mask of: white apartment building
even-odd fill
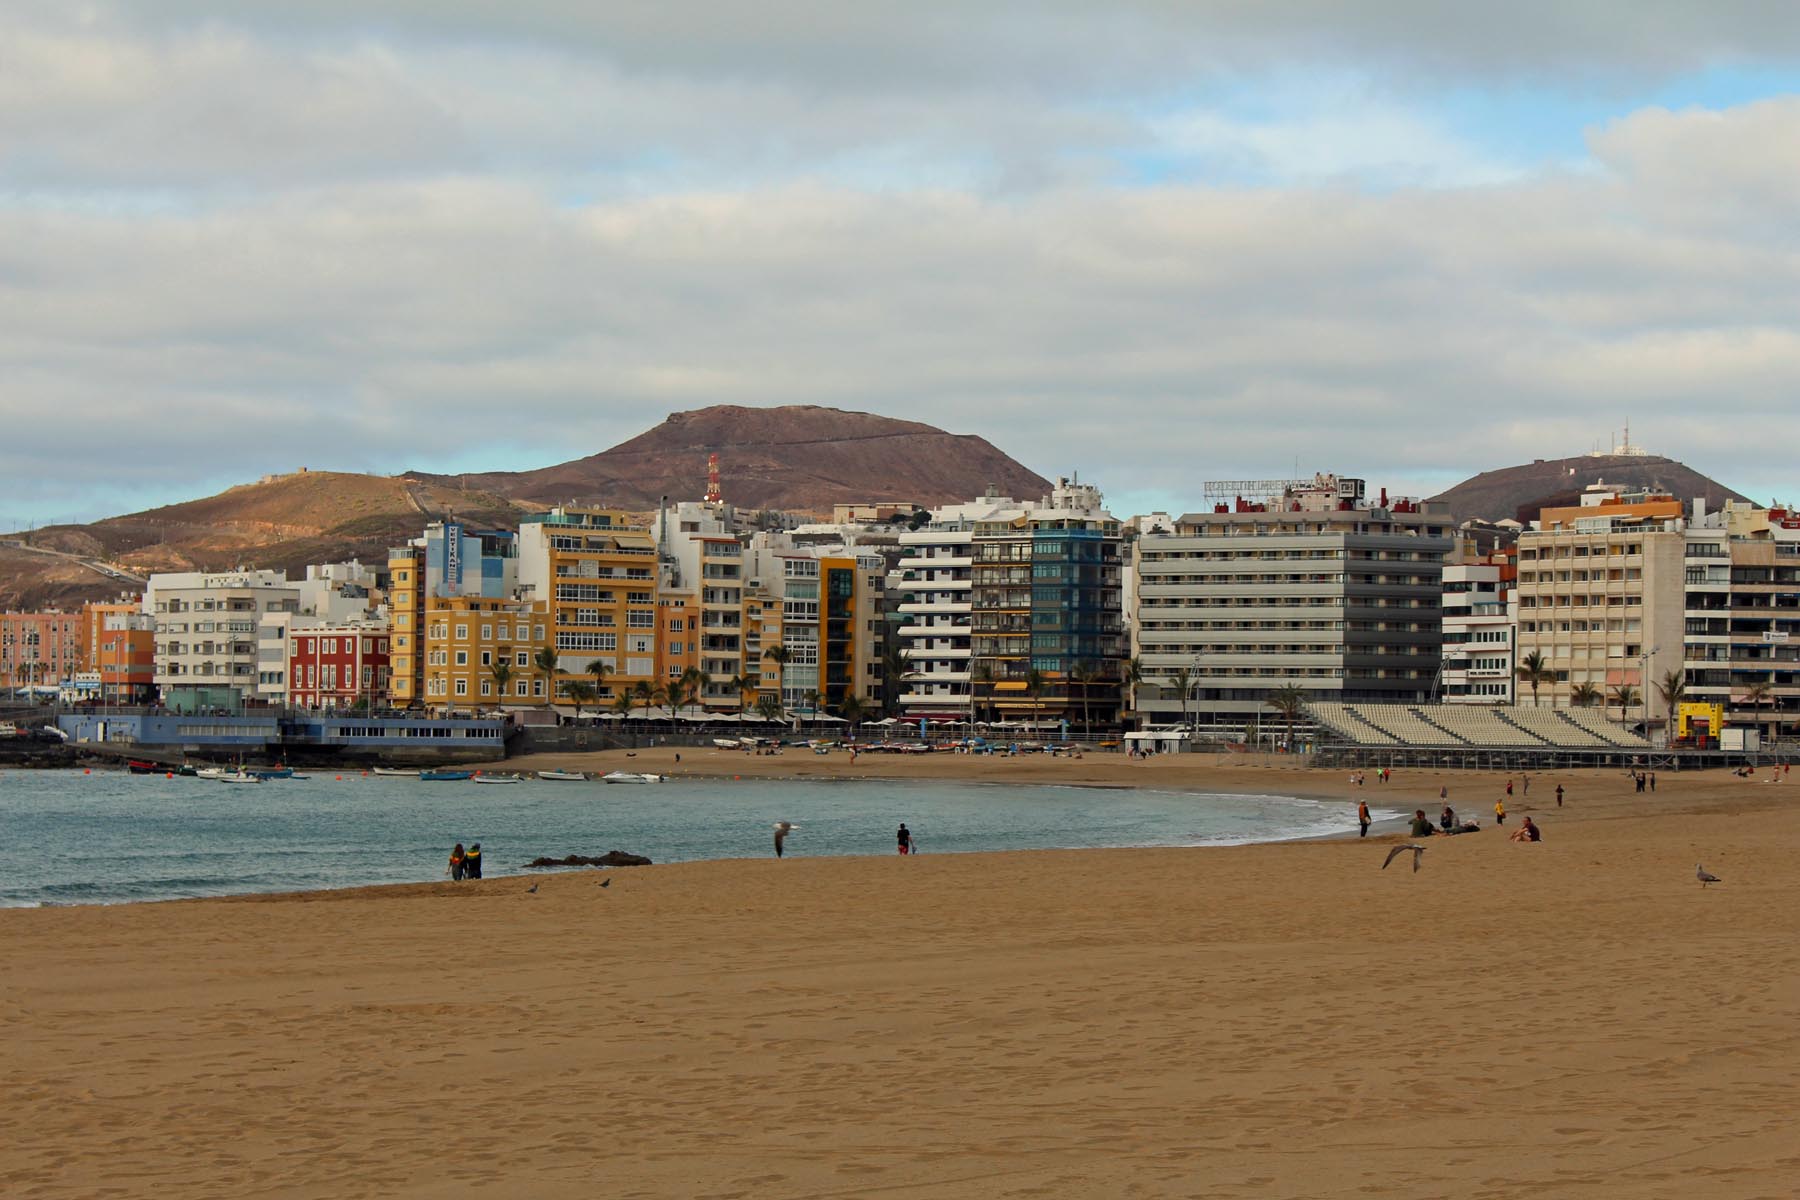
[[[1514,647],[1516,636],[1516,613],[1511,604],[1512,582],[1516,572],[1510,551],[1485,558],[1446,564],[1443,570],[1443,644],[1442,673],[1436,691],[1443,702],[1475,704],[1512,704],[1515,692],[1516,666]]]
[[[387,622],[385,609],[375,606],[371,592],[375,585],[375,572],[357,561],[308,565],[305,579],[290,582],[298,597],[295,607],[263,612],[258,620],[256,694],[260,700],[273,704],[287,703],[289,696],[287,669],[290,651],[289,635],[292,630],[366,621]]]
[[[155,620],[155,683],[160,691],[183,686],[224,686],[234,688],[247,697],[258,694],[259,626],[265,614],[298,612],[302,590],[281,572],[270,570],[154,574],[146,583],[143,610]]]
[[[1214,511],[1181,516],[1175,533],[1147,533],[1135,543],[1136,583],[1130,602],[1133,649],[1143,673],[1135,704],[1144,726],[1190,724],[1237,736],[1280,719],[1267,704],[1275,690],[1297,685],[1309,701],[1427,702],[1441,663],[1442,564],[1453,547],[1451,519],[1441,506],[1402,499],[1367,501],[1363,480],[1321,474],[1304,481],[1247,481],[1207,485]]]
[[[1024,512],[1021,502],[991,494],[974,502],[932,509],[930,520],[918,529],[900,533],[901,557],[890,585],[900,593],[898,634],[908,672],[899,697],[906,718],[968,718],[971,709],[972,585],[975,523],[1002,519],[1004,514]]]
[[[1686,533],[1683,666],[1685,686],[1682,702],[1722,705],[1727,726],[1760,728],[1767,740],[1790,739],[1800,732],[1800,514],[1781,507],[1764,509],[1734,501],[1722,511],[1708,513],[1698,500]],[[1651,697],[1654,718],[1667,719],[1667,705],[1660,692]]]

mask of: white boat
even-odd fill
[[[242,770],[235,770],[216,775],[216,781],[229,784],[259,784],[264,782],[263,776]]]
[[[224,767],[206,767],[197,769],[196,774],[198,778],[217,781],[229,772]]]
[[[522,776],[514,774],[491,774],[485,773],[475,775],[473,782],[480,784],[515,784],[523,782]]]
[[[587,776],[584,772],[560,770],[547,770],[536,772],[536,776],[539,780],[548,781],[587,781]]]
[[[374,776],[418,779],[419,775],[418,769],[409,769],[385,767],[376,767],[370,772]]]
[[[663,776],[656,774],[621,771],[611,771],[601,776],[602,782],[610,784],[645,784],[662,782]]]
[[[717,748],[735,750],[740,750],[745,748],[740,739],[732,738],[714,738],[713,743]]]

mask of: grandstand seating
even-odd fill
[[[1413,706],[1401,704],[1358,704],[1353,706],[1355,712],[1365,720],[1397,738],[1402,744],[1423,747],[1458,747],[1469,745],[1466,741],[1422,718]]]
[[[1574,725],[1614,746],[1635,749],[1648,749],[1651,745],[1646,739],[1607,719],[1603,712],[1588,708],[1571,708],[1554,710],[1561,716]]]
[[[1581,727],[1564,720],[1557,710],[1535,707],[1515,706],[1505,709],[1506,718],[1513,724],[1552,745],[1581,748],[1600,748],[1610,744]]]
[[[1434,723],[1461,737],[1470,744],[1494,747],[1542,747],[1546,740],[1510,722],[1496,708],[1484,706],[1435,705],[1423,713]]]
[[[1563,749],[1573,750],[1649,749],[1651,744],[1638,735],[1606,720],[1604,713],[1582,709],[1553,709],[1524,706],[1423,705],[1320,702],[1307,706],[1320,728],[1360,746],[1439,749],[1472,748],[1503,750]]]
[[[1333,731],[1359,744],[1392,746],[1401,744],[1398,739],[1368,723],[1358,715],[1347,705],[1340,703],[1319,702],[1309,706],[1315,718]]]

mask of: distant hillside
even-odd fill
[[[1709,508],[1721,507],[1726,500],[1748,500],[1745,496],[1669,458],[1654,456],[1582,456],[1552,460],[1537,460],[1530,464],[1484,472],[1431,499],[1444,502],[1459,520],[1477,518],[1493,521],[1508,519],[1531,521],[1542,507],[1576,503],[1583,489],[1598,482],[1666,492],[1685,503],[1704,497]]]
[[[952,434],[926,424],[815,406],[760,408],[717,406],[671,414],[663,424],[606,451],[540,470],[443,476],[414,472],[409,476],[444,485],[463,486],[538,504],[597,502],[628,509],[652,509],[662,497],[697,500],[704,492],[708,454],[719,453],[724,499],[741,508],[823,513],[839,502],[891,500],[933,505],[972,499],[992,484],[1003,495],[1034,498],[1048,493],[1051,484],[978,436]]]
[[[45,527],[29,536],[28,547],[0,544],[0,607],[29,609],[54,604],[68,609],[87,600],[114,597],[128,585],[82,564],[102,564],[139,576],[159,571],[224,569],[239,565],[287,570],[298,575],[306,564],[357,558],[368,564],[384,563],[387,548],[416,535],[426,522],[450,513],[472,522],[513,528],[520,514],[517,507],[501,497],[426,484],[350,473],[305,472],[232,488],[215,496],[82,525]]]

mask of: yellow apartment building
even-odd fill
[[[390,549],[388,557],[389,583],[390,670],[389,691],[391,703],[398,708],[413,707],[424,702],[425,657],[423,641],[426,592],[424,547],[410,545]]]
[[[492,599],[478,596],[428,597],[425,611],[423,699],[427,707],[452,711],[548,704],[550,677],[536,666],[536,655],[550,643],[550,612],[547,602]]]
[[[522,524],[519,535],[518,584],[548,606],[550,641],[560,657],[555,693],[565,697],[570,681],[592,681],[590,665],[602,662],[608,674],[597,690],[600,704],[610,702],[620,689],[633,689],[640,681],[652,686],[665,681],[658,678],[658,568],[655,542],[649,531],[631,525],[622,511],[599,509],[559,508]]]

